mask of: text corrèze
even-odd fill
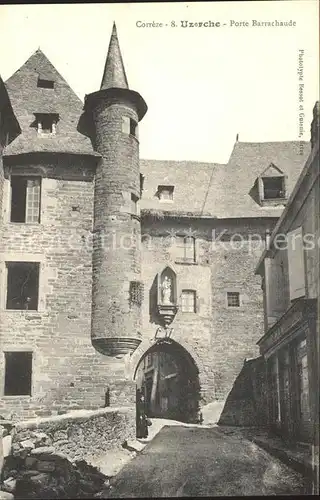
[[[141,28],[158,28],[169,27],[174,28],[178,27],[185,28],[215,28],[224,27],[228,26],[234,28],[257,27],[296,27],[296,21],[290,20],[270,20],[266,21],[260,20],[252,20],[248,21],[244,20],[230,20],[227,22],[215,21],[211,20],[197,21],[195,22],[187,20],[174,21],[174,20],[166,23],[153,21],[150,22],[138,20],[136,23],[136,27]]]

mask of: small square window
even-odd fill
[[[184,290],[182,291],[181,300],[181,310],[182,312],[195,313],[196,311],[196,291],[192,290]]]
[[[39,88],[54,89],[54,81],[43,78],[39,78],[37,82],[37,85]]]
[[[59,118],[59,114],[52,114],[50,113],[44,114],[38,113],[40,114],[36,114],[37,130],[39,135],[55,135],[56,133],[56,126]]]
[[[39,263],[35,262],[7,262],[7,296],[6,309],[31,310],[38,310],[39,281]]]
[[[40,223],[40,208],[41,186],[41,178],[39,177],[11,176],[11,203],[10,220],[11,222],[30,223]]]
[[[173,198],[174,186],[159,185],[158,187],[157,194],[160,201],[173,201]]]
[[[227,292],[227,303],[228,307],[240,307],[240,293],[238,292]]]
[[[14,396],[31,395],[32,381],[32,352],[5,352],[5,379],[4,396]]]
[[[284,199],[285,197],[285,190],[284,177],[278,176],[280,177],[264,177],[262,178],[263,186],[263,199],[267,200],[272,199]]]

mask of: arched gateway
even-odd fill
[[[137,365],[134,376],[137,386],[137,394],[143,394],[145,402],[145,410],[148,417],[168,418],[185,422],[194,423],[199,422],[199,409],[200,393],[199,372],[194,360],[185,348],[177,342],[169,338],[161,338],[154,343],[150,348],[145,351]]]

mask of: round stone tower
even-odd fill
[[[85,111],[91,127],[92,140],[96,151],[101,154],[101,160],[96,172],[94,199],[92,319],[91,333],[93,346],[100,352],[109,356],[126,354],[135,350],[141,342],[141,305],[143,290],[140,278],[141,266],[140,246],[141,238],[140,214],[139,210],[140,186],[138,123],[147,112],[147,105],[139,93],[129,89],[118,40],[116,28],[114,23],[100,90],[85,97]]]

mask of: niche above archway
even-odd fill
[[[157,274],[157,307],[159,315],[165,327],[166,327],[173,321],[174,317],[177,312],[178,308],[177,303],[177,279],[176,274],[173,269],[167,266],[162,272]]]

